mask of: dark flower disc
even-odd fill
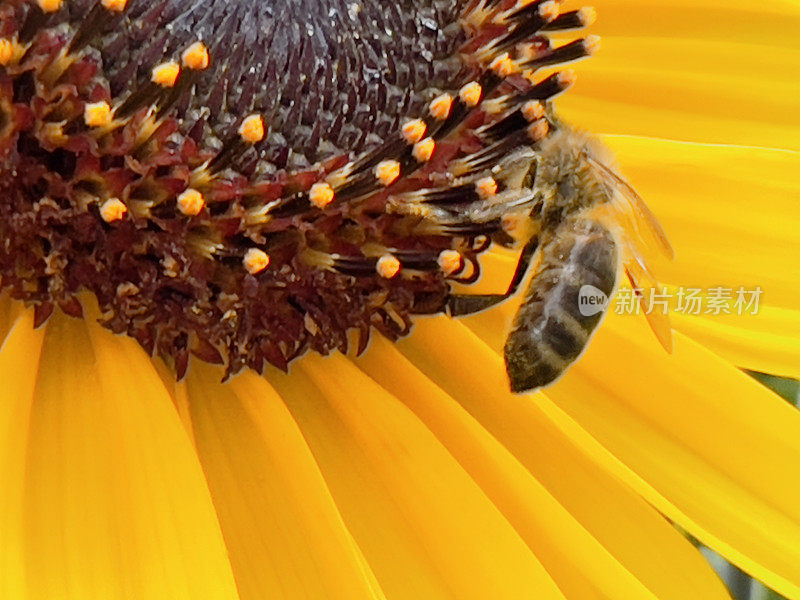
[[[560,13],[553,1],[400,0],[0,0],[0,282],[7,293],[36,307],[38,325],[56,308],[81,316],[80,293],[96,296],[107,328],[134,337],[148,352],[164,357],[182,377],[191,353],[236,372],[247,366],[261,372],[268,363],[282,369],[306,351],[346,351],[353,338],[363,351],[373,328],[393,340],[410,332],[412,314],[444,312],[454,283],[478,279],[478,257],[491,243],[512,244],[514,219],[496,197],[513,191],[511,183],[492,177],[492,166],[548,134],[548,102],[571,83],[565,73],[533,78],[538,68],[578,59],[592,52],[585,39],[554,49],[546,32],[582,28],[591,17],[587,10]]]

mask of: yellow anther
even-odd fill
[[[180,65],[176,62],[172,61],[168,61],[153,68],[151,76],[151,80],[158,85],[165,87],[173,87],[177,81],[180,74]]]
[[[313,185],[309,192],[309,199],[312,204],[318,208],[323,209],[332,203],[335,197],[335,193],[331,185],[325,182],[321,182]]]
[[[430,115],[434,118],[441,121],[447,119],[450,115],[453,102],[453,98],[450,94],[446,93],[437,97],[430,103],[429,110]]]
[[[405,123],[402,128],[402,137],[410,144],[414,144],[420,141],[424,137],[427,130],[427,126],[425,122],[419,118],[415,120],[412,120]]]
[[[433,155],[436,145],[434,140],[430,137],[429,137],[415,144],[412,153],[413,157],[420,163],[428,162]]]
[[[400,177],[401,171],[401,166],[399,162],[395,160],[386,160],[378,164],[375,169],[375,175],[377,179],[383,186],[387,187],[395,182]]]
[[[596,21],[597,15],[596,9],[592,7],[582,7],[579,11],[580,18],[584,26],[590,26]]]
[[[204,70],[210,65],[210,56],[207,48],[203,43],[198,41],[187,48],[182,55],[182,63],[188,68],[194,70]]]
[[[249,116],[244,119],[239,129],[239,134],[244,141],[251,144],[257,143],[263,140],[266,134],[265,125],[263,119],[260,115],[255,114]]]
[[[536,121],[529,126],[527,130],[528,136],[534,141],[539,141],[546,137],[549,132],[549,126],[548,122],[544,118]]]
[[[498,190],[498,183],[491,177],[486,177],[477,181],[475,185],[478,195],[483,199],[489,198],[497,194]]]
[[[255,275],[265,270],[270,265],[270,258],[268,254],[261,250],[256,248],[251,248],[246,253],[243,259],[243,265],[250,275]]]
[[[480,102],[483,91],[481,85],[477,82],[471,82],[462,87],[459,93],[459,97],[464,104],[469,107],[474,107]]]
[[[540,15],[549,21],[553,20],[558,16],[559,12],[559,7],[557,3],[552,0],[548,0],[540,5],[538,11]]]
[[[458,272],[463,268],[463,258],[461,254],[454,250],[445,250],[440,253],[437,261],[440,268],[448,276]]]
[[[510,57],[508,53],[504,53],[499,56],[491,63],[490,68],[499,76],[504,78],[518,72],[519,68],[515,62]]]
[[[181,213],[188,216],[195,216],[199,214],[206,205],[205,199],[202,193],[194,189],[190,188],[185,191],[178,197],[177,202],[178,207]]]
[[[84,120],[87,126],[92,127],[104,127],[109,125],[112,121],[112,113],[111,108],[106,101],[101,101],[96,103],[88,103],[85,105],[84,116]]]
[[[127,5],[127,0],[101,0],[102,6],[108,10],[114,12],[120,12],[124,11]]]
[[[592,55],[596,53],[600,49],[601,43],[601,38],[596,35],[591,35],[584,38],[583,45],[586,50],[587,54]]]
[[[60,10],[63,4],[63,0],[37,0],[37,3],[43,12],[52,13]]]
[[[11,63],[16,53],[15,48],[15,44],[12,40],[6,39],[0,39],[0,65],[5,66]]]
[[[127,207],[123,202],[116,198],[112,198],[104,202],[100,208],[100,216],[106,223],[110,223],[118,221],[124,218],[128,211]]]
[[[529,123],[537,120],[544,116],[545,110],[543,104],[537,101],[528,101],[522,106],[521,111],[523,116]]]
[[[401,269],[401,264],[399,260],[390,253],[379,258],[376,265],[376,272],[382,277],[388,279],[392,279],[398,274]]]

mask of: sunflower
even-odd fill
[[[800,144],[797,71],[800,5],[788,0],[733,5],[719,0],[597,0],[603,51],[580,67],[575,88],[557,101],[560,115],[588,130],[603,133],[626,175],[657,214],[677,250],[676,261],[656,265],[667,290],[696,289],[762,289],[759,309],[747,315],[673,312],[674,352],[665,353],[642,318],[610,312],[584,356],[553,386],[531,395],[509,394],[501,348],[516,307],[513,301],[460,321],[438,316],[416,318],[413,334],[396,342],[375,334],[364,355],[309,353],[291,363],[288,375],[268,366],[263,376],[248,368],[229,379],[208,345],[194,348],[206,361],[194,360],[179,382],[188,355],[176,335],[168,353],[139,330],[113,336],[102,292],[54,310],[38,297],[35,311],[6,296],[0,306],[0,377],[6,387],[0,407],[0,593],[3,598],[459,598],[727,598],[727,590],[675,524],[788,598],[800,598],[800,418],[793,408],[740,371],[737,366],[794,378],[800,375],[800,321],[796,259],[800,245],[797,180]],[[198,45],[178,63],[163,63],[138,98],[172,98],[164,83],[180,88],[177,70],[208,67]],[[483,254],[481,290],[503,290],[516,263],[512,253]],[[266,135],[256,117],[215,149],[247,157],[242,147]],[[109,229],[136,205],[129,202],[92,208]],[[251,253],[235,260],[256,274],[281,257]],[[101,93],[85,116],[89,127],[110,126]],[[218,24],[220,37],[236,30],[234,10],[197,25]],[[419,2],[443,20],[458,2]],[[87,23],[99,27],[105,14],[77,0]],[[187,219],[205,200],[189,194],[179,206]],[[302,2],[286,9],[297,22],[318,4]],[[104,40],[121,55],[119,40],[112,19]],[[103,0],[102,11],[124,10],[125,2]],[[23,0],[3,0],[0,11],[26,4]],[[0,46],[0,59],[17,51],[11,42]],[[359,2],[339,6],[356,19]],[[152,2],[150,16],[171,2]],[[406,4],[384,8],[391,15],[405,10]],[[42,1],[44,14],[61,3]],[[23,231],[25,219],[5,218]],[[81,189],[97,192],[95,179]]]

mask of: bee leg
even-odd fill
[[[533,237],[527,243],[522,251],[508,289],[504,294],[451,294],[445,309],[448,315],[455,317],[474,314],[489,308],[516,294],[519,287],[525,276],[538,245],[538,237]]]
[[[515,317],[504,348],[507,371],[512,391],[524,392],[550,384],[560,377],[578,358],[588,345],[590,338],[603,316],[616,283],[618,264],[618,249],[613,234],[603,225],[594,220],[578,217],[563,222],[542,245],[540,258],[523,301]]]

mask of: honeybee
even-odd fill
[[[506,222],[506,228],[518,233],[518,241],[523,247],[516,272],[507,293],[485,295],[451,295],[447,309],[451,316],[467,315],[486,309],[517,293],[528,272],[529,282],[505,342],[504,355],[511,391],[525,392],[551,384],[566,372],[585,350],[607,307],[585,306],[581,304],[594,297],[608,300],[618,285],[618,272],[623,272],[643,303],[650,326],[665,349],[672,351],[671,330],[668,315],[645,309],[656,282],[648,264],[648,254],[656,247],[668,258],[674,257],[673,249],[655,216],[636,192],[614,169],[609,151],[597,140],[554,119],[553,131],[538,143],[503,160],[492,169],[493,176],[505,187],[491,206],[465,210],[465,218],[473,223],[501,216]]]

